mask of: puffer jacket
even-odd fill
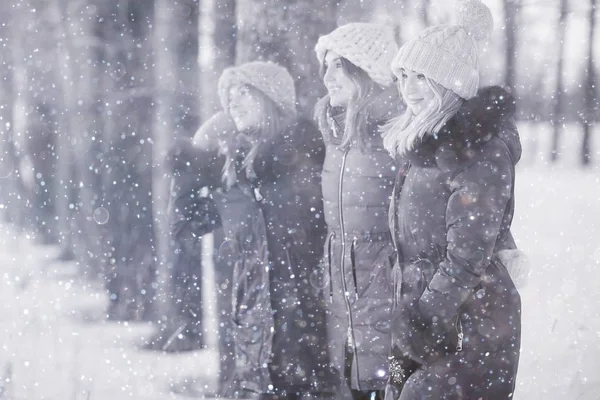
[[[356,144],[344,149],[339,146],[340,142],[329,132],[324,132],[327,147],[322,176],[323,200],[328,233],[325,245],[324,266],[324,275],[328,277],[323,287],[328,303],[328,326],[330,355],[332,364],[337,373],[353,390],[383,390],[387,377],[387,360],[390,348],[390,319],[392,292],[392,280],[391,273],[394,257],[394,250],[388,224],[388,210],[396,169],[395,163],[383,146],[379,127],[392,117],[398,115],[401,104],[395,87],[380,92],[367,109],[368,119],[366,140],[362,148]],[[340,139],[343,133],[343,121],[336,117],[332,129],[337,129]]]
[[[399,173],[391,206],[390,223],[398,251],[398,259],[394,268],[395,288],[392,344],[394,355],[401,359],[406,373],[411,374],[402,390],[402,399],[432,398],[439,399],[509,399],[514,389],[520,349],[520,297],[505,267],[497,256],[499,251],[515,247],[510,231],[514,208],[514,189],[515,165],[521,156],[521,146],[513,119],[514,101],[509,93],[498,87],[483,88],[476,97],[466,102],[457,113],[436,136],[429,135],[406,156],[410,166]]]

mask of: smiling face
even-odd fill
[[[406,70],[402,68],[398,77],[398,85],[403,99],[414,115],[418,115],[430,105],[434,101],[435,95],[424,75],[411,70]]]
[[[242,132],[259,128],[261,123],[261,117],[264,112],[264,103],[261,98],[261,93],[256,89],[248,85],[238,85],[231,87],[229,94],[229,112],[235,124],[238,131]]]
[[[330,105],[334,107],[347,107],[349,102],[356,93],[357,91],[355,84],[348,76],[343,66],[341,57],[336,53],[332,51],[328,51],[325,56],[324,65],[325,72],[323,78],[324,83],[330,97]]]

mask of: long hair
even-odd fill
[[[350,147],[353,143],[357,143],[360,149],[364,148],[366,141],[368,118],[367,111],[367,107],[370,103],[374,95],[381,91],[381,87],[371,79],[365,71],[341,56],[340,59],[343,73],[353,82],[356,88],[356,92],[349,101],[346,110],[344,129],[341,142],[340,147],[344,149]],[[326,141],[331,141],[334,127],[332,125],[332,108],[330,104],[330,96],[326,95],[317,105],[315,111],[315,119],[320,130],[323,134]],[[324,60],[320,67],[320,75],[323,80],[327,67]]]
[[[256,176],[253,165],[256,157],[262,147],[266,145],[293,123],[295,118],[291,113],[287,113],[272,100],[261,91],[252,85],[248,85],[251,95],[261,103],[263,111],[258,126],[252,127],[240,133],[232,140],[227,143],[223,143],[221,147],[221,151],[225,156],[225,162],[222,173],[222,181],[228,189],[236,182],[236,159],[241,152],[244,156],[240,169],[244,170],[248,178],[253,178]]]
[[[434,94],[433,101],[422,112],[415,116],[409,106],[403,114],[389,120],[381,129],[383,133],[383,142],[386,149],[394,158],[399,157],[403,157],[408,152],[414,149],[424,139],[427,134],[431,134],[436,135],[448,121],[451,118],[457,113],[464,101],[460,96],[427,77],[426,82]]]

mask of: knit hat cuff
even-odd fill
[[[451,54],[443,50],[439,47],[422,40],[415,40],[405,44],[400,51],[392,64],[392,69],[395,75],[399,76],[399,69],[403,68],[415,71],[423,74],[465,99],[470,99],[476,95],[479,84],[479,74],[477,70],[471,66],[462,62]]]

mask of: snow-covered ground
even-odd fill
[[[170,384],[191,376],[203,381],[214,378],[217,356],[213,350],[202,350],[186,354],[170,355],[139,350],[138,346],[151,332],[149,325],[106,322],[102,317],[107,300],[100,287],[81,282],[73,264],[51,262],[57,248],[36,246],[27,237],[16,237],[7,226],[0,226],[0,399],[22,400],[181,399],[170,392]],[[522,354],[515,399],[600,399],[600,390],[600,280],[600,168],[578,169],[576,162],[576,140],[569,139],[563,150],[564,159],[556,166],[550,167],[546,161],[550,132],[548,126],[523,124],[524,157],[517,176],[517,210],[512,230],[519,245],[529,256],[532,272],[527,286],[522,290],[523,314]],[[600,155],[597,151],[593,158],[600,164]],[[580,135],[574,127],[569,134]]]
[[[150,325],[110,322],[103,319],[103,311],[107,303],[107,297],[101,289],[79,279],[73,263],[51,263],[51,259],[57,255],[57,248],[36,246],[25,237],[14,238],[6,226],[0,226],[0,374],[0,399],[21,400],[61,400],[128,399],[153,400],[182,398],[170,393],[170,385],[191,376],[206,381],[215,376],[216,352],[208,350],[176,355],[145,351],[137,349],[152,332]]]
[[[521,291],[523,316],[522,350],[516,399],[600,399],[600,284],[600,142],[600,129],[596,129],[592,139],[596,141],[593,157],[597,164],[591,168],[581,169],[578,165],[579,145],[581,141],[581,133],[576,125],[567,126],[561,148],[561,162],[551,167],[547,162],[550,146],[550,127],[542,124],[532,125],[522,124],[521,129],[524,152],[523,161],[518,170],[516,196],[517,208],[512,230],[519,245],[530,256],[531,274],[528,285]]]

